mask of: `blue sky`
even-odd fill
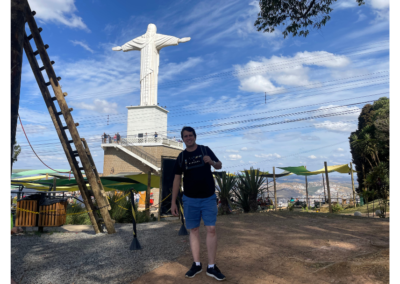
[[[325,160],[329,165],[349,163],[351,159],[347,137],[357,128],[357,118],[364,103],[389,94],[389,0],[371,0],[359,8],[354,0],[339,0],[334,6],[331,20],[320,30],[311,30],[307,38],[293,37],[283,38],[281,27],[271,34],[257,32],[254,24],[259,10],[258,1],[116,1],[30,0],[31,9],[37,12],[36,17],[44,43],[49,44],[48,54],[55,63],[54,68],[64,91],[68,93],[67,102],[73,109],[74,121],[80,123],[78,130],[81,136],[87,139],[100,172],[103,167],[103,151],[99,145],[102,132],[126,134],[127,106],[139,104],[140,96],[139,84],[140,52],[115,52],[110,49],[145,33],[149,23],[155,23],[158,33],[180,37],[191,37],[191,41],[163,49],[160,54],[160,69],[158,101],[169,110],[168,125],[169,135],[178,137],[177,131],[184,125],[192,125],[198,132],[198,144],[208,145],[223,163],[223,170],[236,171],[252,166],[271,172],[273,167],[306,165],[309,170],[321,169]],[[53,168],[70,168],[64,154],[27,60],[24,55],[21,91],[20,115],[32,145],[43,161]],[[17,140],[22,147],[22,152],[13,168],[45,168],[31,151],[19,126]],[[328,116],[295,122],[292,120],[321,115]]]

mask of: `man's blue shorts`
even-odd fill
[[[184,207],[184,215],[186,223],[186,228],[191,229],[199,227],[201,219],[202,218],[205,226],[215,226],[218,210],[216,200],[216,195],[214,194],[207,198],[192,198],[188,197],[183,194],[182,198]]]

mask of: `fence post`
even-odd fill
[[[331,197],[330,192],[329,179],[327,167],[327,163],[326,160],[324,163],[325,169],[326,180],[328,195],[329,212],[329,213],[333,213],[332,212]]]
[[[277,211],[277,201],[276,188],[276,184],[275,171],[275,167],[273,167],[273,176],[274,186],[274,190],[275,206],[275,211]]]

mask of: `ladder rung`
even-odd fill
[[[40,26],[38,29],[39,33],[43,30]]]
[[[37,50],[34,52],[33,53],[35,56],[39,54],[39,51]]]
[[[62,115],[62,111],[58,112],[55,114],[59,115]],[[68,111],[71,112],[73,111],[73,108],[69,108]],[[71,139],[71,141],[72,141],[72,140]]]
[[[52,85],[50,84],[52,83],[48,82],[44,84],[47,86]]]
[[[61,127],[65,130],[69,129],[68,128],[68,126]]]
[[[50,47],[48,46],[50,45],[46,44],[44,45],[45,49],[48,49]]]
[[[32,34],[28,36],[27,35],[27,39],[30,40],[34,37],[33,36]]]
[[[43,66],[38,69],[41,71],[43,71],[45,68],[45,66]]]
[[[57,77],[57,81],[60,81],[61,79],[61,77]]]
[[[79,170],[81,170],[81,171],[85,169],[82,167],[80,167]],[[93,194],[92,191],[91,193]],[[93,196],[93,195],[92,194],[92,196]]]
[[[73,152],[72,150],[73,155],[75,156],[79,156],[79,155],[78,151],[74,150]]]
[[[56,101],[58,99],[55,97],[50,98],[54,101]]]
[[[73,140],[68,140],[68,143],[73,143]]]
[[[32,15],[35,16],[36,14],[36,12],[34,11],[32,11]]]

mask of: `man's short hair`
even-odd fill
[[[189,126],[184,126],[181,131],[181,137],[183,140],[183,132],[185,131],[192,132],[195,138],[197,138],[195,130],[191,127]]]

